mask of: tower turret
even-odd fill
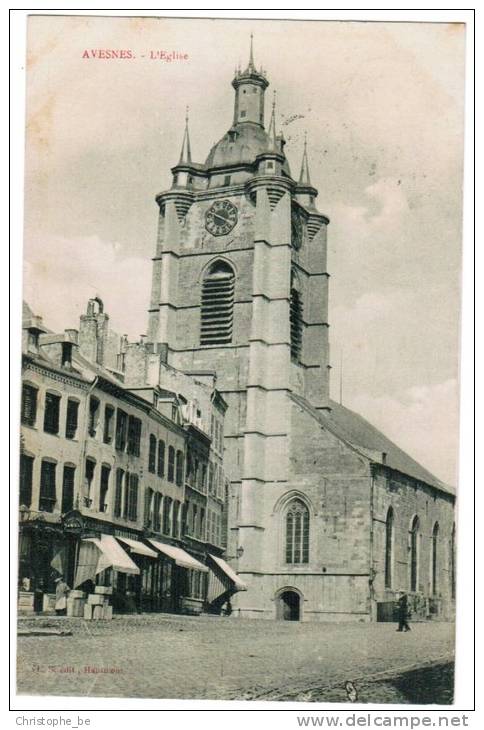
[[[232,83],[235,90],[234,117],[233,124],[252,123],[264,127],[264,93],[269,84],[261,68],[258,72],[255,66],[253,56],[253,36],[251,33],[249,64],[243,72],[237,71]]]
[[[307,148],[307,137],[305,132],[303,154],[299,178],[296,189],[296,198],[303,206],[316,212],[315,203],[315,199],[319,192],[311,185]]]

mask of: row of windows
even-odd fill
[[[222,516],[214,511],[209,509],[207,513],[207,533],[206,537],[207,541],[213,545],[222,545]]]
[[[165,442],[162,440],[157,440],[155,436],[151,433],[149,441],[149,447],[148,470],[151,473],[156,474],[160,477],[164,477],[165,473]],[[167,482],[176,483],[177,486],[183,486],[184,478],[184,456],[181,450],[175,451],[174,446],[168,446]]]
[[[176,538],[180,537],[181,502],[146,487],[145,492],[144,515],[144,525],[154,530]],[[137,474],[118,468],[115,474],[113,516],[136,522],[138,517],[139,478]],[[39,511],[53,512],[57,502],[57,488],[56,479],[60,465],[53,461],[43,459],[41,463]],[[205,509],[194,504],[185,506],[182,517],[183,531],[199,539],[205,539]],[[22,453],[20,463],[20,505],[32,507],[33,472],[34,458]],[[74,509],[74,490],[76,467],[66,463],[62,469],[62,487],[61,512],[65,513]],[[106,512],[108,508],[107,500],[110,486],[111,468],[102,463],[99,475],[99,511]],[[93,485],[96,473],[96,462],[87,457],[85,470],[86,486],[85,506],[92,506]],[[221,517],[209,510],[208,515],[208,537],[212,544],[221,544]]]
[[[205,532],[206,526],[205,522],[206,518],[206,512],[205,508],[190,500],[187,500],[183,506],[183,510],[182,521],[184,534],[189,535],[199,540],[205,540]]]
[[[422,557],[421,552],[421,526],[419,516],[415,515],[410,526],[409,537],[409,591],[414,592],[421,590],[420,579]],[[442,566],[441,555],[441,540],[439,522],[434,522],[431,539],[430,568],[430,591],[433,596],[437,596],[440,590],[439,581],[440,571]],[[385,535],[385,585],[388,589],[393,587],[394,546],[395,542],[395,512],[391,506],[387,513]],[[449,542],[449,563],[448,567],[449,571],[451,596],[455,598],[455,527],[454,525]]]
[[[47,433],[58,435],[60,428],[60,418],[61,396],[50,392],[46,392],[44,402],[44,413],[43,430]],[[21,407],[21,423],[31,427],[35,427],[37,418],[38,400],[38,389],[31,385],[27,384],[23,384],[22,388]],[[70,440],[75,439],[78,427],[78,423],[79,401],[68,397],[66,409],[65,437]]]
[[[56,479],[58,466],[56,462],[46,460],[42,460],[41,467],[39,497],[39,503],[38,510],[46,512],[53,512],[57,501],[57,492]],[[33,475],[34,458],[22,453],[20,460],[20,489],[19,500],[20,506],[32,507]],[[66,463],[62,470],[62,486],[61,509],[62,513],[72,510],[74,505],[74,486],[76,467]]]
[[[142,429],[142,423],[140,419],[110,405],[105,404],[102,435],[103,443],[110,444],[115,436],[115,449],[133,456],[140,456]],[[44,431],[58,436],[60,427],[60,416],[61,396],[49,392],[45,393],[44,413]],[[24,383],[22,390],[21,419],[22,424],[34,427],[36,422],[38,391],[36,387]],[[165,441],[158,441],[158,455],[156,455],[156,437],[150,435],[149,471],[164,477],[165,461]],[[175,450],[170,446],[168,450],[168,481],[175,482],[180,487],[183,483],[183,453],[178,451],[175,458]],[[78,428],[79,401],[68,397],[66,411],[65,437],[70,440],[75,439]],[[95,439],[100,429],[100,400],[94,396],[90,396],[89,403],[88,434]]]
[[[138,512],[138,475],[119,468],[116,471],[113,514],[116,517],[120,517],[132,521],[137,521]]]
[[[144,520],[145,526],[154,530],[176,538],[180,537],[180,527],[179,523],[181,502],[174,500],[168,496],[164,496],[158,492],[154,492],[149,486],[145,490]]]

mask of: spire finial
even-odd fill
[[[251,31],[250,38],[250,52],[249,67],[252,71],[253,70],[255,69],[254,65],[253,50],[253,34]]]
[[[185,127],[184,134],[180,156],[179,163],[177,164],[190,164],[192,160],[191,159],[191,151],[189,133],[189,107],[187,104],[185,112]]]
[[[278,151],[277,141],[276,126],[276,90],[273,91],[272,112],[269,127],[268,134],[270,142],[270,148],[275,151]]]
[[[304,144],[303,155],[300,174],[299,179],[299,184],[307,185],[311,185],[309,169],[308,161],[307,148],[307,130],[304,133]]]

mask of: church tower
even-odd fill
[[[153,270],[148,339],[154,349],[165,351],[168,364],[194,375],[216,371],[217,387],[228,404],[226,421],[224,463],[230,483],[228,556],[250,587],[240,611],[255,616],[253,588],[264,574],[273,574],[283,560],[277,529],[270,526],[276,505],[290,491],[293,480],[290,453],[294,446],[293,395],[308,403],[315,412],[325,412],[329,406],[328,289],[326,231],[329,219],[315,208],[318,193],[311,183],[306,142],[303,151],[300,178],[293,178],[285,152],[285,140],[278,128],[275,94],[268,126],[265,122],[265,97],[269,82],[263,70],[255,67],[251,41],[250,60],[245,70],[236,70],[232,83],[235,93],[231,126],[210,151],[204,163],[193,162],[187,114],[179,162],[172,168],[172,187],[156,196],[159,211],[159,228]]]

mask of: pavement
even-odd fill
[[[242,619],[235,617],[202,616],[193,617],[164,614],[146,614],[138,616],[115,616],[112,621],[95,622],[61,617],[20,619],[17,652],[17,675],[18,693],[25,694],[151,698],[278,700],[315,701],[348,701],[346,683],[351,682],[356,689],[359,702],[415,702],[411,688],[427,687],[426,692],[416,695],[422,703],[451,701],[454,642],[454,624],[440,622],[414,623],[410,633],[398,633],[393,623],[306,623]]]

